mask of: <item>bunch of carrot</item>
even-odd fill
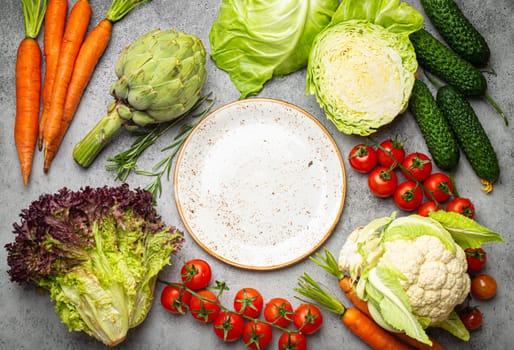
[[[72,7],[68,16],[68,0],[44,0],[44,10],[39,11],[37,31],[26,34],[33,48],[44,18],[44,49],[46,66],[42,96],[42,112],[39,118],[41,83],[41,52],[38,45],[39,56],[27,49],[19,53],[16,70],[17,112],[15,132],[15,140],[19,156],[24,185],[27,185],[33,161],[34,150],[37,142],[39,151],[44,149],[44,172],[48,171],[51,163],[72,120],[84,91],[111,38],[113,24],[120,20],[134,8],[151,0],[113,0],[105,17],[86,35],[92,13],[91,5],[88,0],[77,0]],[[26,21],[35,17],[34,5],[42,0],[22,0]],[[28,89],[28,77],[39,76],[38,85],[33,78]],[[25,8],[32,4],[32,13],[26,13]],[[27,82],[24,86],[21,82]]]

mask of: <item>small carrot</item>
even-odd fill
[[[151,0],[113,0],[105,18],[98,23],[86,37],[81,47],[76,59],[71,79],[67,90],[59,132],[54,141],[55,146],[48,149],[45,154],[44,167],[48,171],[51,162],[57,152],[60,145],[68,129],[73,118],[82,96],[87,86],[96,66],[103,55],[111,39],[113,24],[120,20],[133,9],[143,3]]]
[[[368,317],[358,309],[345,307],[340,301],[326,291],[306,273],[298,281],[298,288],[295,288],[295,291],[311,299],[324,309],[335,314],[340,315],[341,321],[350,331],[356,335],[373,349],[378,350],[410,350],[410,348],[398,340]]]
[[[345,294],[348,299],[356,308],[369,317],[371,317],[368,307],[367,302],[359,298],[352,287],[352,282],[350,277],[346,276],[339,280],[339,285],[341,289]],[[391,332],[391,334],[403,342],[413,347],[417,350],[444,350],[444,347],[431,336],[429,335],[432,345],[426,344],[419,341],[409,336],[404,333],[398,332]]]
[[[88,27],[91,15],[91,6],[88,0],[78,0],[72,7],[65,29],[61,46],[55,79],[53,86],[50,107],[44,127],[43,139],[45,144],[44,147],[45,159],[48,152],[54,152],[55,147],[55,141],[58,136],[60,131],[65,99],[68,87],[72,74],[76,59]],[[49,170],[45,167],[45,171]]]
[[[346,296],[351,303],[358,309],[369,317],[371,317],[368,307],[367,302],[358,297],[352,287],[352,282],[350,277],[346,276],[339,280],[339,286]]]
[[[381,327],[366,315],[356,308],[347,308],[341,318],[342,322],[355,334],[359,337],[373,349],[378,350],[410,350],[410,348],[398,340],[392,335]]]
[[[38,122],[40,110],[41,76],[42,54],[37,40],[44,18],[47,6],[47,0],[21,0],[22,5],[25,25],[25,38],[20,42],[17,53],[15,72],[16,108],[16,116],[14,130],[14,137],[20,164],[21,171],[24,185],[27,185],[31,170],[38,133]]]
[[[42,111],[39,124],[38,149],[42,150],[44,126],[50,105],[50,100],[52,92],[62,39],[63,35],[68,7],[68,0],[49,0],[45,17],[43,45],[44,44],[45,67],[45,71],[42,95]]]

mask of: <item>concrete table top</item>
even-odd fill
[[[106,158],[128,147],[133,139],[123,132],[87,170],[73,162],[71,151],[74,146],[105,112],[110,101],[109,87],[114,78],[114,64],[122,48],[151,29],[176,29],[194,34],[201,38],[210,53],[208,34],[222,2],[213,0],[195,0],[185,1],[155,0],[138,8],[114,26],[112,39],[87,88],[74,120],[48,173],[43,172],[42,153],[36,152],[29,185],[25,187],[22,182],[13,136],[15,109],[15,63],[17,47],[24,36],[21,3],[15,0],[4,0],[0,13],[0,151],[0,188],[2,203],[0,214],[0,349],[104,349],[104,345],[84,334],[68,331],[55,312],[47,294],[38,292],[35,288],[12,283],[7,274],[6,252],[3,246],[13,240],[12,224],[19,221],[19,212],[42,194],[55,192],[63,186],[75,189],[85,186],[120,185],[111,172],[106,171]],[[481,329],[473,333],[469,342],[463,342],[443,332],[435,333],[440,342],[452,350],[477,349],[511,350],[514,340],[513,323],[514,305],[514,255],[512,251],[514,204],[514,83],[514,2],[510,0],[455,0],[488,41],[492,52],[491,63],[497,75],[487,74],[488,91],[503,108],[512,123],[507,127],[485,99],[473,99],[472,104],[496,150],[501,168],[500,178],[489,196],[480,190],[481,184],[463,155],[455,172],[455,179],[460,195],[472,199],[476,207],[476,221],[504,235],[505,243],[485,245],[490,257],[485,272],[492,274],[498,280],[498,294],[492,301],[475,301],[484,313],[484,322]],[[305,95],[305,68],[286,77],[272,79],[257,96],[276,98],[298,105],[319,119],[334,138],[345,160],[347,187],[344,209],[338,225],[323,246],[337,254],[347,235],[358,226],[397,210],[392,200],[375,198],[368,190],[366,176],[350,169],[346,156],[353,145],[363,141],[360,137],[341,134],[327,119],[313,96]],[[255,287],[261,291],[265,299],[280,296],[290,299],[295,306],[299,304],[294,291],[298,277],[307,272],[338,293],[335,281],[307,259],[288,267],[272,271],[253,271],[230,266],[217,260],[202,250],[186,232],[186,242],[180,252],[172,258],[173,265],[162,270],[162,278],[178,280],[180,263],[193,258],[204,258],[212,264],[214,279],[225,281],[231,289],[221,297],[224,304],[231,305],[233,296],[241,287]],[[129,332],[127,339],[117,347],[121,349],[227,349],[244,348],[242,341],[225,345],[214,336],[211,326],[194,321],[189,315],[181,317],[166,312],[157,301],[163,285],[157,285],[155,303],[144,323]],[[366,345],[349,332],[335,315],[324,312],[325,322],[320,332],[307,338],[311,349],[367,349]],[[373,136],[377,141],[396,136],[407,140],[406,150],[426,152],[426,146],[412,115],[407,112]],[[237,100],[240,95],[226,73],[207,60],[208,77],[203,91],[212,92],[218,106]],[[158,210],[167,222],[184,230],[175,205],[172,180],[164,180],[162,196],[158,200]],[[159,149],[170,142],[171,136],[165,136],[141,158],[141,168],[149,169],[160,158]],[[100,21],[111,1],[91,0],[93,14],[90,27]],[[133,187],[144,187],[150,180],[144,176],[132,175],[126,181]],[[276,348],[279,333],[275,332],[271,348]],[[421,10],[420,1],[408,0],[411,5]],[[435,33],[427,19],[425,27]]]

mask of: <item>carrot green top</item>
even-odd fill
[[[152,0],[113,0],[109,9],[106,15],[106,19],[113,23],[120,20],[133,9],[138,6],[144,3],[151,1]]]
[[[34,39],[38,36],[42,26],[43,21],[45,16],[47,5],[48,0],[21,0],[23,10],[25,26],[25,33],[26,37]]]

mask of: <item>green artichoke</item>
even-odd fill
[[[108,108],[108,112],[76,146],[73,151],[73,156],[76,162],[85,167],[89,166],[100,152],[111,140],[123,126],[130,129],[172,121],[183,115],[193,107],[200,97],[206,77],[206,71],[205,67],[206,57],[205,49],[200,39],[193,35],[174,30],[163,31],[158,29],[147,33],[123,49],[115,67],[115,72],[118,78],[111,86],[110,91],[115,100]]]

